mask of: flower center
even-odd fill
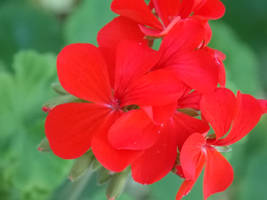
[[[134,105],[129,105],[122,107],[122,110],[125,112],[132,111],[130,110],[135,110],[141,108],[137,105],[133,104]]]

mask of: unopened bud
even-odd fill
[[[127,182],[130,170],[129,168],[122,172],[118,173],[117,173],[112,176],[107,188],[106,193],[106,197],[107,195],[108,200],[114,200],[120,196],[120,195],[123,191]]]
[[[89,151],[82,156],[75,160],[74,164],[73,165],[69,174],[69,178],[71,181],[75,181],[77,180],[87,172],[92,164],[94,160],[94,156],[92,152],[93,151]]]
[[[103,184],[110,180],[110,179],[114,173],[108,170],[103,167],[102,167],[97,171],[98,173],[98,181],[97,179],[98,184]]]
[[[48,138],[44,138],[41,142],[38,147],[38,151],[43,152],[50,152],[51,150],[50,145],[49,147],[49,143],[47,139]]]

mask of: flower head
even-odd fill
[[[180,21],[189,18],[193,15],[193,17],[197,17],[205,21],[211,19],[216,19],[220,18],[224,15],[225,9],[223,4],[218,0],[185,0],[181,1],[173,0],[151,0],[148,6],[144,0],[113,0],[111,8],[114,12],[133,21],[138,24],[142,32],[147,36],[160,37],[168,34],[169,31]]]

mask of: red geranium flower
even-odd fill
[[[184,0],[180,1],[176,0],[151,0],[149,5],[146,4],[144,0],[113,0],[111,7],[113,11],[121,16],[128,18],[132,20],[139,25],[141,29],[144,34],[149,36],[160,37],[165,35],[171,30],[174,25],[182,19],[190,18],[193,13],[193,16],[203,19],[205,21],[209,19],[217,19],[223,16],[225,11],[224,5],[218,0]]]
[[[202,97],[200,106],[203,116],[211,125],[214,130],[216,135],[216,139],[209,139],[209,137],[202,134],[196,133],[190,136],[183,145],[180,156],[180,159],[183,175],[186,179],[178,191],[176,199],[178,200],[189,193],[200,174],[205,164],[206,164],[204,175],[204,199],[207,199],[212,194],[223,191],[229,187],[233,180],[233,171],[231,166],[228,162],[216,149],[217,146],[223,146],[230,145],[240,140],[250,132],[255,127],[263,113],[263,110],[258,100],[249,95],[238,92],[237,97],[229,90],[225,88],[219,88],[214,92]],[[231,129],[229,133],[228,132],[231,126]]]
[[[116,50],[116,65],[104,58],[101,49],[89,44],[72,44],[64,48],[58,56],[57,63],[57,67],[59,80],[65,90],[71,94],[86,101],[82,103],[68,103],[57,106],[49,112],[46,120],[45,127],[46,135],[49,141],[51,148],[55,154],[64,159],[74,159],[84,154],[91,147],[95,156],[101,163],[105,167],[113,171],[121,171],[136,159],[142,152],[142,150],[118,150],[112,147],[108,139],[108,132],[113,123],[121,117],[126,116],[131,119],[130,124],[132,129],[131,133],[138,135],[140,131],[145,134],[149,132],[157,137],[157,132],[152,124],[152,121],[146,120],[147,115],[142,109],[134,110],[137,106],[160,106],[174,102],[184,93],[184,85],[173,76],[170,72],[163,70],[157,70],[149,72],[158,60],[159,57],[156,51],[149,48],[144,44],[126,41],[119,44]],[[143,142],[140,138],[139,142]]]
[[[225,84],[225,70],[222,62],[225,58],[224,54],[216,50],[206,47],[206,30],[202,22],[197,19],[192,19],[192,18],[180,22],[174,26],[167,36],[165,36],[161,44],[159,51],[160,58],[153,70],[158,69],[165,69],[172,72],[176,77],[182,81],[189,87],[203,93],[209,92],[214,90],[219,82],[223,88]],[[98,42],[102,48],[104,47],[106,51],[106,54],[111,54],[111,58],[113,57],[114,51],[108,49],[114,49],[111,47],[115,45],[122,39],[128,38],[135,41],[143,42],[144,40],[141,33],[134,24],[127,19],[120,17],[115,19],[99,31],[98,36]]]
[[[206,122],[192,117],[177,110],[183,108],[198,108],[199,100],[199,95],[194,92],[192,93],[186,90],[184,95],[180,98],[179,97],[178,106],[176,103],[165,106],[148,106],[143,108],[150,117],[150,119],[143,119],[141,124],[146,124],[152,120],[157,124],[159,124],[161,128],[158,132],[157,138],[152,132],[138,132],[132,133],[132,127],[136,126],[129,117],[125,115],[116,121],[110,130],[109,138],[111,143],[116,149],[133,150],[144,150],[143,154],[134,161],[131,166],[132,170],[132,176],[134,180],[142,184],[151,184],[158,181],[169,173],[175,165],[175,162],[177,158],[177,149],[181,150],[182,145],[187,138],[196,131],[202,133],[208,131],[209,127]]]

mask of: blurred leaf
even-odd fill
[[[96,37],[99,30],[107,23],[112,20],[115,15],[111,12],[110,7],[111,0],[100,1],[98,0],[90,0],[86,1],[82,1],[80,5],[76,9],[72,15],[70,15],[66,22],[64,29],[65,37],[65,41],[67,44],[72,43],[82,42],[96,44]]]
[[[57,19],[51,15],[47,14],[42,10],[34,7],[24,1],[16,4],[12,1],[4,4],[0,6],[0,58],[7,63],[10,64],[12,60],[13,55],[20,50],[25,49],[35,49],[41,52],[54,51],[54,52],[58,51],[62,43],[61,34],[61,28],[59,23]]]
[[[0,168],[2,168],[0,177],[3,179],[0,182],[10,184],[14,191],[7,191],[9,194],[8,199],[24,199],[26,200],[45,199],[54,187],[60,184],[66,174],[69,167],[68,163],[56,157],[52,154],[43,154],[37,151],[37,147],[44,135],[44,121],[45,115],[41,110],[41,106],[44,100],[50,97],[51,95],[48,89],[50,84],[56,78],[56,56],[49,54],[38,54],[32,51],[18,53],[15,57],[13,67],[14,71],[14,75],[7,72],[0,72],[0,130],[0,149],[1,163]],[[18,194],[14,198],[9,195]]]
[[[249,47],[248,45],[241,41],[231,28],[225,24],[216,22],[211,24],[213,32],[213,37],[210,46],[221,51],[226,55],[225,66],[227,75],[227,79],[231,81],[230,86],[227,87],[232,87],[232,83],[233,84],[244,93],[249,93],[254,95],[259,93],[262,89],[260,85],[259,78],[259,63],[257,62],[257,58],[253,51]]]
[[[243,181],[242,186],[243,189],[241,193],[240,191],[239,197],[240,195],[240,200],[261,199],[266,199],[266,195],[267,175],[266,171],[267,161],[267,152],[263,152],[261,153],[255,157],[251,158],[251,160],[247,163],[248,165],[247,178]]]
[[[152,185],[150,185],[151,190],[151,194],[152,200],[173,199],[175,199],[176,194],[180,185],[182,182],[180,178],[172,173],[170,173],[170,174],[158,182],[157,182]]]

